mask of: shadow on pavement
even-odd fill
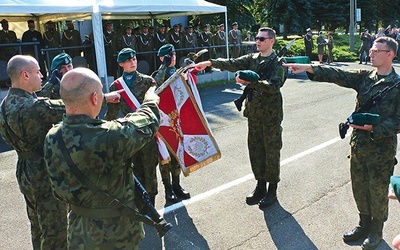
[[[166,221],[172,224],[173,228],[168,231],[165,236],[161,240],[157,235],[157,233],[155,229],[145,225],[146,236],[140,244],[138,249],[147,250],[159,250],[157,249],[176,250],[199,249],[205,250],[210,248],[206,240],[198,231],[196,227],[193,222],[192,218],[189,216],[185,207],[183,207],[166,214],[164,217]]]
[[[318,249],[306,234],[295,218],[280,205],[278,201],[270,207],[264,209],[264,216],[267,227],[273,241],[277,249],[301,249],[316,250]]]

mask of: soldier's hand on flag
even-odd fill
[[[149,100],[156,100],[157,104],[159,104],[160,99],[158,95],[155,93],[156,87],[157,86],[153,86],[149,88],[145,94],[145,96],[144,101]]]
[[[312,69],[311,64],[299,64],[283,63],[282,66],[287,67],[288,67],[290,71],[294,74],[296,74],[304,72],[314,73],[313,68]]]
[[[120,92],[121,93],[125,91],[124,89],[121,89],[119,90],[104,94],[106,101],[112,103],[119,103],[121,98]]]
[[[190,67],[194,67],[196,70],[200,71],[205,70],[205,68],[210,66],[212,65],[211,61],[202,61],[204,62],[200,62],[196,64],[190,66]]]

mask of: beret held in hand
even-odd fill
[[[238,77],[243,80],[251,82],[254,82],[260,79],[260,76],[255,72],[251,70],[240,70],[242,71],[238,71],[235,73],[235,77]]]
[[[379,123],[380,122],[380,118],[379,114],[365,113],[357,113],[353,114],[347,119],[349,123],[362,126],[367,124],[374,125]]]

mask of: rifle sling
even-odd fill
[[[375,102],[376,100],[374,99],[378,97],[379,95],[380,97],[381,98],[376,101],[379,101],[384,98],[389,91],[397,87],[400,83],[400,81],[397,81],[389,87],[385,87],[382,91],[382,92],[378,92],[375,94],[380,93],[379,94],[377,97],[374,93],[371,97],[359,106],[359,108],[352,114],[356,113],[365,112],[369,110]],[[384,90],[386,92],[383,92]]]
[[[73,211],[82,216],[92,218],[110,218],[118,216],[123,215],[130,217],[143,222],[149,225],[154,226],[155,222],[140,213],[134,209],[123,203],[116,198],[110,195],[106,192],[100,189],[92,182],[81,172],[73,161],[68,152],[64,141],[62,137],[62,129],[61,126],[56,135],[59,145],[60,150],[70,170],[77,179],[85,186],[94,193],[99,193],[105,197],[104,202],[108,203],[108,206],[117,205],[119,209],[107,208],[94,209],[88,208],[84,208],[77,205],[71,204],[71,207]],[[105,213],[110,213],[109,216],[104,216]],[[115,212],[119,211],[119,214]]]

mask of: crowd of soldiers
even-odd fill
[[[137,52],[139,65],[143,73],[149,74],[158,68],[160,63],[157,59],[156,53],[160,47],[167,43],[171,44],[175,47],[177,56],[177,65],[181,64],[184,58],[188,53],[197,51],[203,48],[207,48],[210,52],[202,57],[203,59],[215,57],[227,57],[226,48],[226,40],[228,40],[230,51],[230,57],[235,58],[249,52],[246,46],[242,48],[242,35],[237,22],[232,23],[232,29],[226,33],[224,24],[215,25],[215,31],[211,32],[211,24],[203,24],[201,30],[199,24],[183,26],[180,24],[174,24],[170,29],[164,24],[158,24],[155,26],[144,25],[140,27],[125,26],[122,35],[114,30],[113,23],[107,21],[104,26],[103,33],[107,66],[107,75],[117,78],[121,74],[120,70],[115,63],[118,52],[124,48],[132,48]],[[28,21],[28,30],[24,32],[21,42],[17,37],[15,32],[8,30],[8,21],[4,19],[1,21],[2,29],[0,32],[0,61],[8,61],[13,55],[18,54],[31,55],[38,59],[42,73],[45,77],[52,74],[46,72],[46,68],[50,68],[50,64],[54,56],[62,52],[69,54],[73,59],[77,57],[83,57],[88,67],[97,72],[96,66],[94,49],[93,34],[88,34],[82,39],[79,31],[75,29],[73,21],[66,21],[66,29],[61,32],[57,30],[56,23],[49,21],[45,23],[45,27],[46,31],[42,34],[35,29],[35,23],[33,19]],[[18,42],[26,43],[21,46],[9,46],[5,44],[17,43]]]

